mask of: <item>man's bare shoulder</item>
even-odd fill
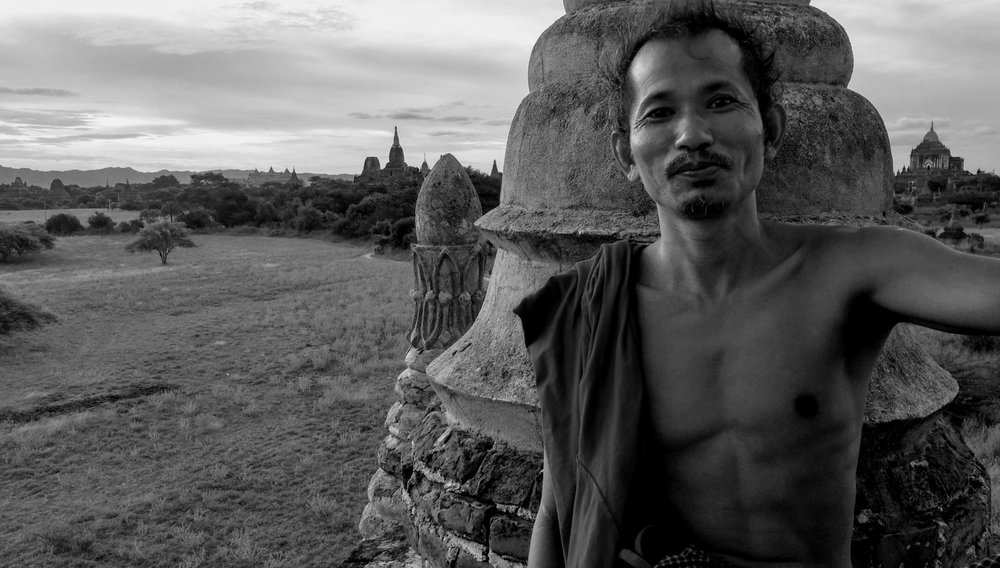
[[[820,225],[777,223],[765,223],[764,228],[775,241],[799,248],[805,247],[803,251],[811,255],[818,255],[823,259],[833,261],[845,256],[856,260],[869,259],[878,261],[880,257],[900,254],[901,248],[909,249],[915,246],[919,248],[938,245],[932,238],[911,230],[892,226],[873,226],[857,227],[838,225]]]

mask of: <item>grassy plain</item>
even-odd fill
[[[198,248],[177,250],[163,267],[155,255],[129,255],[123,249],[132,236],[86,236],[59,238],[55,249],[0,266],[0,285],[20,299],[44,306],[58,315],[60,322],[0,340],[0,565],[29,567],[143,566],[280,567],[337,566],[357,540],[357,526],[396,375],[403,367],[405,336],[412,310],[407,294],[412,278],[409,263],[364,258],[365,249],[313,240],[249,236],[195,235]]]

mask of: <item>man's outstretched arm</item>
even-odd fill
[[[855,236],[859,242],[854,243],[859,263],[866,277],[863,283],[873,303],[886,310],[900,321],[957,333],[1000,335],[1000,259],[959,252],[925,235],[902,229],[873,228],[860,230]]]
[[[564,568],[564,562],[557,518],[551,478],[547,455],[544,459],[543,482],[541,500],[534,524],[531,538],[527,568]]]

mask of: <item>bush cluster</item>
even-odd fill
[[[45,227],[46,231],[52,234],[59,235],[68,235],[83,230],[83,226],[77,217],[64,213],[60,213],[50,217],[46,220]]]
[[[53,248],[55,243],[54,238],[43,228],[31,222],[15,224],[0,224],[0,263],[5,263],[9,257],[16,255],[21,256]]]
[[[101,211],[97,211],[88,218],[88,224],[91,231],[108,233],[113,231],[115,228],[115,223],[111,217]]]

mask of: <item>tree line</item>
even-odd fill
[[[414,210],[419,189],[419,183],[397,183],[378,185],[357,185],[351,182],[315,176],[303,183],[294,178],[289,183],[270,182],[254,187],[248,187],[217,172],[192,174],[190,183],[182,184],[172,175],[159,176],[149,183],[132,185],[126,193],[106,188],[71,189],[55,179],[66,198],[37,204],[38,196],[0,196],[0,208],[38,208],[107,206],[101,201],[106,200],[122,209],[139,211],[139,223],[113,225],[109,220],[97,219],[98,226],[90,223],[91,231],[114,230],[121,232],[137,232],[142,226],[159,220],[176,221],[193,230],[204,230],[219,227],[251,226],[265,228],[277,233],[326,231],[350,238],[371,238],[381,245],[404,247],[414,240]],[[474,168],[466,168],[479,196],[484,213],[499,204],[500,181]],[[60,219],[50,232],[57,234],[70,234],[83,228],[79,221]]]

